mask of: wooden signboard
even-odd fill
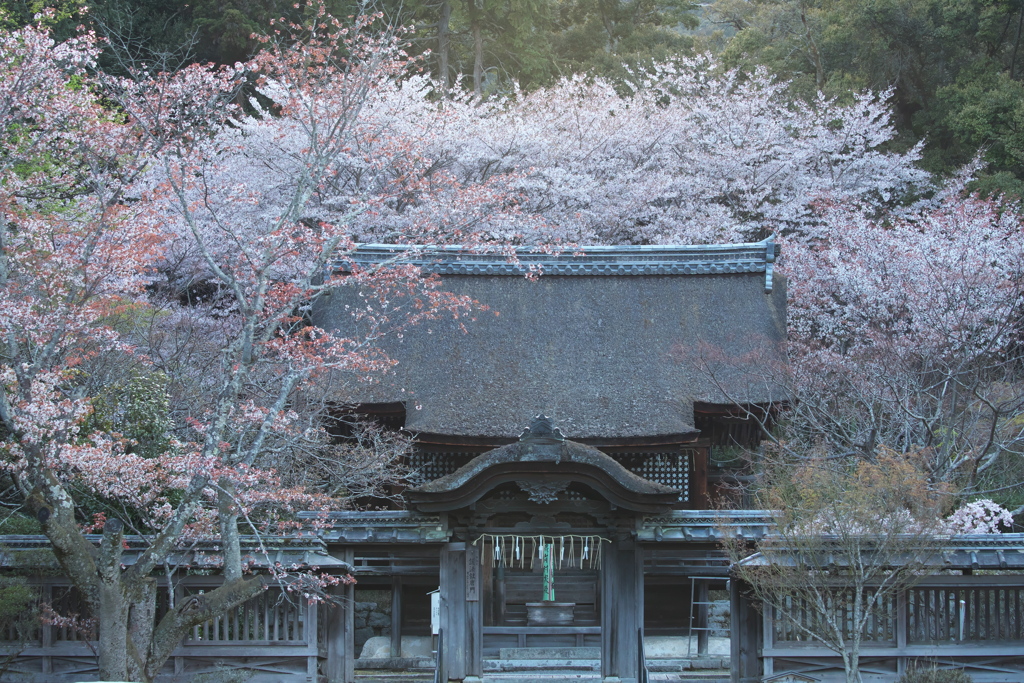
[[[479,601],[480,597],[480,579],[481,575],[480,556],[480,549],[476,546],[467,543],[465,556],[466,560],[466,601]]]

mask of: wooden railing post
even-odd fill
[[[905,589],[898,592],[897,597],[895,628],[896,643],[897,651],[904,652],[908,642],[909,618],[908,597],[909,590]],[[906,673],[907,667],[907,658],[901,654],[897,659],[897,674],[901,676]]]

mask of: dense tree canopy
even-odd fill
[[[794,94],[806,98],[819,91],[835,97],[867,89],[878,91],[892,88],[896,125],[907,140],[926,140],[924,164],[929,170],[947,173],[970,161],[980,149],[990,165],[974,184],[989,192],[1007,191],[1020,196],[1024,174],[1021,153],[1021,81],[1024,65],[1023,32],[1024,4],[1016,0],[717,0],[711,12],[736,34],[723,45],[725,63],[749,69],[762,65],[792,83]]]
[[[722,0],[703,7],[686,0],[416,0],[410,3],[381,0],[372,7],[383,12],[391,24],[416,29],[408,41],[411,54],[430,54],[424,65],[443,86],[458,81],[479,94],[499,94],[545,87],[574,74],[597,75],[617,83],[636,82],[639,71],[711,48],[725,67],[752,73],[762,67],[788,84],[789,95],[809,102],[818,96],[849,98],[866,91],[891,93],[897,135],[892,144],[905,149],[924,140],[921,164],[928,171],[948,176],[981,152],[987,164],[971,184],[986,193],[1021,194],[1024,178],[1024,141],[1021,137],[1024,7],[1019,0]],[[83,20],[111,41],[99,62],[110,72],[138,62],[178,65],[192,61],[231,64],[248,59],[260,48],[255,35],[265,33],[270,20],[283,16],[295,20],[304,11],[283,0],[231,0],[227,2],[153,2],[149,0],[98,0],[82,13],[83,0],[4,0],[0,5],[7,26],[26,25],[42,7],[54,7],[57,37],[69,37]],[[330,0],[326,8],[338,17],[358,14],[364,6],[347,0]]]

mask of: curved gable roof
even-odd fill
[[[535,484],[547,485],[554,496],[570,484],[580,484],[592,490],[616,507],[637,512],[652,513],[665,512],[677,499],[679,491],[671,487],[650,481],[630,472],[612,458],[593,447],[565,440],[557,429],[552,430],[549,419],[539,415],[518,442],[498,448],[478,456],[451,474],[432,481],[418,488],[408,490],[405,495],[413,506],[424,512],[450,511],[469,506],[500,485],[513,481],[530,494]]]

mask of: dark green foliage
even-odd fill
[[[37,637],[39,626],[38,591],[29,585],[25,578],[14,576],[0,576],[0,637],[7,645],[16,644],[24,646]],[[0,676],[2,676],[19,655],[19,647],[0,655]]]
[[[933,666],[927,666],[923,667],[914,667],[910,669],[902,676],[898,679],[897,683],[972,683],[972,678],[962,670],[958,669],[939,669]]]
[[[19,512],[13,512],[6,509],[0,509],[0,535],[37,535],[42,534],[42,529],[38,521],[34,518]]]
[[[11,629],[22,634],[27,640],[38,626],[38,615],[35,609],[35,603],[38,597],[37,591],[27,583],[26,578],[11,576],[0,576],[0,631],[5,631],[9,633]]]
[[[93,412],[89,418],[89,428],[109,432],[115,432],[131,441],[126,450],[146,457],[153,457],[165,452],[170,445],[172,423],[169,417],[170,406],[167,391],[168,378],[162,372],[132,372],[125,381],[103,387],[93,405]]]
[[[1024,65],[1024,0],[717,0],[714,6],[720,19],[737,31],[722,52],[727,64],[750,70],[761,64],[793,83],[793,94],[808,99],[819,93],[842,97],[860,89],[892,90],[895,119],[905,145],[924,139],[926,169],[945,174],[971,161],[981,148],[989,165],[976,186],[990,193],[1019,194],[1024,173],[1021,132]]]
[[[74,29],[73,23],[80,15],[81,9],[85,4],[84,0],[0,0],[0,29],[8,29],[20,27],[35,22],[35,16],[45,12],[51,13],[42,23],[52,27],[56,26],[65,30],[56,32],[57,36],[69,35]]]
[[[639,0],[627,3],[614,0],[572,0],[558,5],[555,27],[555,58],[562,74],[585,72],[616,78],[624,77],[624,65],[634,68],[668,60],[681,54],[690,54],[693,40],[682,31],[697,26],[695,12],[697,5],[687,0]]]

